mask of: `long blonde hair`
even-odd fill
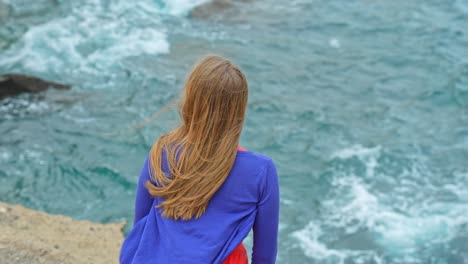
[[[165,198],[159,206],[163,211],[163,216],[174,219],[190,220],[194,217],[198,218],[205,212],[210,200],[226,179],[234,163],[245,116],[248,96],[248,83],[240,68],[228,60],[218,56],[211,55],[204,58],[194,66],[185,84],[183,97],[179,105],[179,114],[181,118],[181,125],[173,130],[161,136],[152,147],[150,155],[150,167],[152,184],[149,180],[145,185],[152,196]],[[162,152],[166,153],[169,176],[162,171]]]

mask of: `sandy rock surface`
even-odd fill
[[[59,215],[52,215],[28,209],[18,205],[10,205],[0,202],[0,263],[29,263],[33,264],[40,263],[118,263],[118,257],[123,238],[122,229],[125,223],[105,224],[99,224],[86,221],[81,221]]]

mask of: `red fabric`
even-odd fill
[[[242,242],[241,244],[238,245],[228,257],[224,260],[223,264],[248,264],[248,257],[247,252],[245,247]],[[236,148],[240,151],[245,151],[247,150],[239,146]]]
[[[242,242],[238,247],[236,247],[232,253],[223,261],[223,264],[248,264],[248,257],[247,252],[245,247]]]

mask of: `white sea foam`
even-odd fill
[[[382,259],[376,253],[369,251],[334,249],[330,248],[324,243],[320,241],[320,238],[323,234],[321,227],[314,222],[310,222],[306,227],[291,234],[301,243],[299,244],[306,256],[320,261],[331,260],[335,263],[343,264],[348,258],[352,258],[357,263],[367,263],[371,262],[380,264],[383,263]]]
[[[331,38],[329,41],[329,45],[334,48],[338,48],[337,49],[341,47],[341,45],[339,40],[335,38]]]
[[[378,155],[382,147],[378,146],[372,148],[368,148],[364,147],[361,145],[354,145],[354,146],[340,150],[339,150],[335,152],[331,155],[331,158],[335,158],[348,159],[353,157],[364,158],[366,157]]]
[[[372,148],[367,148],[360,145],[354,145],[354,146],[337,151],[331,155],[331,158],[337,158],[345,160],[350,158],[355,157],[365,163],[366,167],[366,172],[367,176],[373,176],[375,172],[375,168],[379,165],[377,161],[380,155],[381,147],[377,146]]]
[[[87,0],[75,4],[71,11],[67,16],[55,19],[29,28],[18,42],[3,53],[0,66],[5,67],[19,65],[32,72],[51,72],[55,73],[76,72],[95,73],[119,65],[126,58],[143,55],[154,55],[168,53],[170,46],[167,40],[166,30],[160,20],[162,10],[158,9],[155,2],[148,0],[140,1],[136,3],[131,1],[115,1],[110,5],[106,5],[102,0]],[[164,1],[167,11],[174,14],[182,14],[205,1],[197,0]]]
[[[0,106],[0,119],[12,119],[18,117],[23,117],[31,113],[38,114],[45,113],[52,110],[49,104],[45,101],[32,101],[26,96],[22,96],[11,99],[5,99],[1,101]]]
[[[6,151],[8,150],[4,150],[0,151],[0,159],[7,160],[9,160],[10,159],[12,155],[8,152]]]
[[[154,54],[165,53],[169,51],[169,45],[163,30],[157,30],[150,26],[133,28],[125,17],[118,18],[106,15],[106,11],[102,9],[99,4],[92,7],[77,8],[68,16],[50,21],[46,23],[32,27],[25,33],[20,42],[6,52],[6,59],[2,60],[2,66],[20,63],[27,69],[38,72],[46,71],[61,72],[65,70],[90,72],[109,67],[127,57],[143,54]]]
[[[465,187],[468,180],[468,173],[455,173],[455,179],[445,184],[435,185],[422,179],[428,178],[433,179],[427,166],[422,159],[410,159],[410,167],[403,170],[402,175],[378,175],[376,169],[380,166],[379,159],[383,154],[381,147],[367,148],[358,145],[340,150],[334,153],[331,158],[345,161],[349,159],[358,159],[366,168],[366,175],[355,175],[355,170],[346,170],[340,167],[335,173],[331,183],[330,193],[322,202],[321,218],[313,220],[302,229],[297,231],[293,234],[306,255],[317,260],[327,260],[331,261],[335,258],[343,262],[348,258],[357,259],[373,258],[375,262],[378,257],[371,252],[364,250],[334,249],[331,244],[323,239],[322,234],[324,229],[335,232],[344,232],[342,236],[366,232],[372,239],[371,243],[381,248],[394,259],[400,263],[421,263],[416,254],[424,248],[447,243],[458,235],[459,227],[468,223],[468,194]],[[373,179],[378,178],[396,178],[402,181],[390,181],[393,185],[389,190],[374,188],[376,183]],[[460,200],[451,202],[440,201],[434,196],[438,190],[451,193]]]
[[[193,8],[204,3],[209,2],[209,0],[163,0],[164,7],[165,11],[171,14],[176,15],[185,15]]]
[[[295,232],[292,235],[298,239],[302,243],[300,244],[304,251],[306,255],[312,258],[320,259],[324,259],[328,258],[332,256],[338,257],[341,261],[345,258],[344,253],[336,250],[329,249],[326,245],[319,241],[319,238],[322,234],[320,226],[313,222],[310,222],[305,228]]]
[[[369,187],[356,177],[338,178],[335,187],[339,193],[343,192],[348,194],[350,199],[341,204],[337,213],[332,212],[330,219],[335,222],[334,225],[339,226],[353,226],[354,222],[357,228],[364,227],[372,232],[377,233],[376,242],[388,249],[388,252],[399,254],[411,253],[418,245],[420,241],[442,242],[446,239],[451,237],[450,231],[460,222],[444,214],[435,214],[425,210],[429,208],[419,208],[416,206],[412,208],[404,208],[405,213],[398,212],[390,205],[382,203],[376,195],[371,192]],[[463,208],[455,207],[450,207],[448,213],[459,217],[463,215]],[[336,202],[328,201],[330,206],[337,206]],[[467,205],[464,210],[468,210]]]

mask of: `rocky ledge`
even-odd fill
[[[75,220],[71,218],[59,215],[53,215],[28,209],[18,205],[10,205],[0,202],[0,263],[29,263],[33,264],[44,263],[118,263],[118,257],[123,238],[122,229],[125,223],[101,224],[84,221]]]

